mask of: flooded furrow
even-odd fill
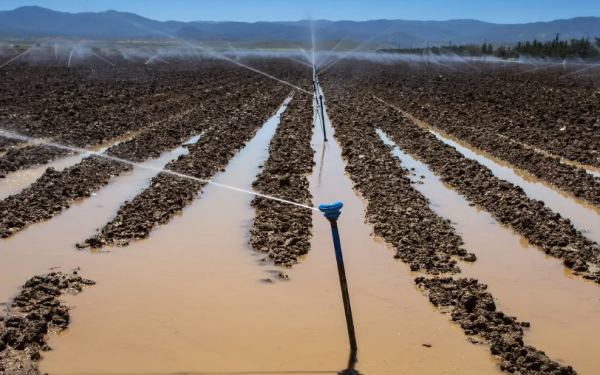
[[[600,333],[600,323],[597,318],[600,311],[600,287],[589,282],[583,287],[573,280],[555,276],[564,273],[569,275],[571,271],[548,257],[541,257],[532,249],[542,250],[530,244],[524,237],[501,225],[488,213],[477,206],[471,206],[465,198],[445,183],[423,163],[402,151],[379,129],[378,133],[385,143],[394,147],[394,155],[399,158],[403,167],[412,170],[411,179],[416,182],[415,188],[428,198],[433,211],[450,220],[465,242],[464,247],[478,256],[477,262],[463,266],[461,276],[479,279],[489,285],[489,289],[498,300],[497,305],[504,312],[532,322],[524,337],[526,343],[544,349],[549,355],[571,365],[582,375],[593,374],[600,364],[600,360],[589,354],[589,348],[594,347],[596,338]]]
[[[498,221],[526,237],[530,242],[543,248],[544,252],[558,258],[577,275],[590,280],[599,280],[600,275],[597,271],[600,252],[600,246],[575,228],[569,218],[555,212],[541,200],[531,199],[521,187],[496,176],[492,170],[476,160],[467,157],[455,148],[442,141],[429,131],[420,127],[395,109],[379,101],[375,101],[377,109],[386,120],[380,126],[392,140],[406,151],[420,158],[447,183],[456,189],[474,204],[478,204],[493,215]]]
[[[128,141],[117,144],[107,149],[105,154],[118,159],[107,159],[95,155],[83,159],[82,162],[61,171],[47,168],[43,175],[30,186],[19,193],[0,201],[0,211],[7,213],[0,220],[0,237],[7,238],[17,233],[30,224],[55,217],[70,207],[71,202],[87,197],[106,184],[115,176],[132,168],[131,163],[116,161],[119,159],[140,162],[159,156],[164,151],[179,145],[191,136],[196,135],[220,122],[226,121],[229,117],[228,111],[234,108],[240,112],[245,112],[246,108],[237,106],[248,100],[247,90],[253,91],[254,98],[264,94],[247,87],[240,87],[236,92],[221,92],[223,99],[230,98],[209,107],[200,106],[193,111],[183,111],[180,121],[167,122],[166,126],[155,126],[151,131],[147,131]]]
[[[258,261],[261,257],[247,245],[249,229],[255,216],[251,204],[252,196],[221,188],[215,185],[207,185],[203,190],[203,198],[186,207],[181,215],[174,218],[173,224],[152,232],[148,240],[136,242],[129,247],[98,258],[94,265],[86,266],[86,276],[96,277],[98,291],[83,299],[66,299],[78,310],[78,317],[67,334],[51,339],[53,350],[42,363],[42,370],[60,374],[113,373],[233,372],[244,371],[260,373],[330,371],[340,370],[348,358],[331,355],[335,348],[315,334],[331,320],[315,321],[315,315],[329,317],[332,310],[328,299],[314,299],[311,292],[324,286],[316,280],[310,286],[299,283],[264,283],[265,278],[276,278],[280,268]],[[268,156],[267,147],[278,123],[271,121],[258,131],[256,135],[228,164],[227,171],[217,173],[213,181],[250,190],[260,166]],[[294,285],[303,293],[290,300]],[[344,353],[343,341],[338,347]]]
[[[392,153],[392,147],[386,146],[376,132],[379,127],[396,129],[399,124],[394,124],[394,119],[386,111],[385,106],[380,108],[364,94],[339,85],[326,86],[334,93],[331,108],[338,139],[341,143],[348,165],[346,169],[350,174],[355,186],[368,200],[366,220],[374,224],[375,233],[380,235],[398,251],[418,250],[424,246],[417,240],[424,239],[430,242],[440,236],[432,227],[430,218],[422,214],[426,211],[416,206],[417,196],[411,192],[413,183],[407,177],[409,190],[397,176],[408,176],[409,171],[402,168]],[[530,327],[528,323],[507,314],[496,305],[497,297],[486,291],[488,285],[457,276],[431,278],[417,277],[414,282],[428,297],[430,302],[462,329],[473,343],[484,343],[498,363],[498,368],[510,372],[542,373],[541,368],[566,374],[575,374],[571,367],[559,363],[539,350],[524,343],[525,327]],[[410,228],[401,228],[402,217],[397,213],[409,211]],[[523,362],[518,359],[520,355],[530,357],[532,362]],[[423,143],[420,137],[412,136],[411,140]],[[427,261],[432,261],[438,254],[432,253]],[[417,192],[427,204],[428,209],[430,201]],[[431,145],[423,144],[425,148],[430,150]],[[456,228],[450,227],[452,233]],[[435,138],[430,134],[428,139]]]
[[[239,95],[237,99],[246,101],[246,105],[237,108],[228,114],[224,113],[210,121],[211,126],[199,142],[190,147],[190,153],[167,165],[166,169],[181,175],[161,173],[152,179],[150,186],[129,202],[125,202],[115,217],[102,228],[97,235],[87,238],[76,246],[81,247],[101,248],[106,245],[126,246],[133,241],[146,238],[155,227],[166,224],[186,206],[194,200],[207,183],[201,180],[210,180],[214,174],[223,169],[234,155],[246,145],[269,117],[275,116],[282,105],[281,97],[285,97],[286,90],[279,87],[265,87],[264,91],[257,90],[249,97]]]
[[[484,151],[477,149],[457,138],[416,118],[410,114],[398,108],[393,107],[417,125],[427,130],[444,143],[454,148],[467,158],[478,162],[491,170],[495,176],[522,188],[529,198],[543,201],[551,209],[570,219],[577,228],[587,237],[596,242],[600,242],[600,207],[585,200],[576,197],[546,182],[539,179],[530,173],[520,169]],[[591,185],[598,184],[598,181],[591,181]],[[389,104],[377,99],[388,106]],[[590,176],[595,175],[587,171]]]
[[[269,145],[269,156],[253,184],[254,189],[260,193],[307,205],[312,204],[308,181],[305,175],[313,170],[313,153],[310,143],[312,131],[312,98],[303,96],[296,96],[292,102],[285,108],[285,112],[280,111],[281,117],[277,130]],[[310,248],[309,240],[311,232],[312,220],[311,212],[304,207],[295,206],[256,196],[251,205],[256,209],[256,215],[250,234],[250,244],[255,251],[265,255],[262,261],[269,261],[290,268],[309,252]],[[285,278],[284,273],[280,277]]]
[[[40,274],[55,266],[64,271],[72,271],[64,268],[60,262],[52,264],[49,260],[56,255],[52,250],[59,245],[67,256],[72,255],[76,260],[78,251],[74,251],[73,242],[67,244],[63,238],[76,238],[75,232],[82,232],[91,235],[99,227],[114,215],[120,205],[125,201],[132,198],[149,185],[150,179],[169,162],[188,153],[188,149],[182,146],[164,154],[160,157],[140,164],[133,169],[122,173],[111,181],[88,199],[75,201],[70,208],[61,215],[50,221],[34,224],[23,230],[23,236],[18,236],[0,241],[0,259],[7,268],[0,269],[4,282],[0,288],[0,296],[10,297],[18,285],[19,280],[25,280],[33,274]],[[193,137],[188,143],[195,143],[199,137]],[[50,253],[46,255],[38,254],[48,249]]]
[[[595,177],[600,178],[600,168],[582,164],[578,162],[570,160],[558,155],[553,154],[549,152],[519,141],[500,134],[497,134],[498,137],[506,138],[513,142],[518,143],[521,145],[545,156],[556,158],[558,158],[561,164],[565,164],[573,166],[579,169],[583,169],[589,174]]]
[[[342,201],[344,206],[338,222],[358,344],[358,362],[355,367],[362,374],[488,374],[500,374],[489,355],[487,348],[470,344],[463,335],[447,322],[447,318],[437,312],[414,288],[414,273],[393,258],[393,252],[385,246],[382,239],[373,235],[373,227],[365,223],[365,203],[353,185],[346,171],[341,149],[328,116],[326,116],[326,127],[328,142],[324,142],[320,118],[316,122],[312,141],[315,152],[315,169],[309,178],[311,190],[315,204]],[[329,339],[331,348],[349,349],[330,226],[321,213],[315,212],[313,216],[314,228],[311,242],[312,250],[307,259],[296,269],[290,270],[291,285],[295,286],[300,283],[312,289],[312,293],[328,302],[327,310],[336,320],[326,321],[335,330],[326,337],[319,331],[319,339]],[[344,352],[340,351],[338,355],[342,360]],[[327,289],[328,296],[319,291]]]

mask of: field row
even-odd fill
[[[434,143],[422,144],[423,138],[438,142],[433,136],[407,121],[398,113],[386,106],[377,107],[370,96],[358,93],[332,81],[323,85],[329,95],[328,106],[334,126],[348,164],[347,169],[356,189],[368,200],[367,219],[374,227],[374,232],[394,247],[398,257],[414,271],[425,269],[433,274],[461,272],[457,262],[448,255],[446,242],[449,236],[458,244],[461,240],[448,223],[428,209],[428,201],[410,185],[409,171],[402,168],[398,161],[376,133],[377,128],[392,129],[404,129],[413,127],[414,131],[423,133],[423,137],[413,138],[418,134],[409,134],[392,138],[412,141],[437,156],[425,162],[437,160],[444,164],[448,162],[448,156],[443,153],[449,146],[436,148]],[[570,366],[564,366],[552,360],[543,352],[523,343],[523,327],[529,327],[529,323],[520,321],[497,310],[494,296],[486,290],[488,286],[472,279],[430,278],[418,277],[414,282],[425,291],[432,303],[443,311],[450,308],[452,320],[460,324],[467,335],[481,337],[490,347],[492,354],[499,358],[501,369],[511,373],[536,373],[576,374]],[[435,222],[447,224],[445,230],[436,229]],[[464,173],[455,173],[462,180]]]

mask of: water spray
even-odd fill
[[[356,361],[357,348],[357,344],[348,289],[344,263],[337,221],[341,213],[343,205],[340,201],[332,204],[322,204],[319,206],[319,210],[324,213],[325,218],[330,222],[336,259],[345,314],[351,352],[350,357],[349,370],[352,370]]]
[[[318,65],[319,67],[325,64],[326,61],[333,52],[353,33],[351,32],[349,32],[348,34],[335,45],[319,63]]]
[[[318,209],[299,203],[263,194],[253,191],[243,189],[228,185],[223,184],[200,178],[176,172],[171,170],[158,168],[137,163],[129,160],[107,155],[103,153],[75,147],[67,146],[59,143],[51,142],[47,142],[43,145],[51,147],[68,150],[76,153],[89,154],[109,160],[141,168],[171,175],[177,177],[191,180],[197,182],[213,185],[231,190],[248,194],[255,196],[260,197],[303,208],[317,211]],[[6,130],[0,129],[0,137],[2,137],[30,142],[40,142],[40,140],[33,138],[17,134]]]
[[[1,68],[7,65],[18,58],[23,56],[30,50],[28,50],[24,52],[20,54],[19,54],[6,62],[4,64],[0,65],[0,69]]]
[[[111,62],[103,57],[99,55],[92,51],[90,51],[88,52],[95,56],[99,58],[109,64],[113,67],[116,68],[116,65]]]
[[[272,79],[284,84],[285,84],[295,89],[305,93],[312,96],[310,92],[292,84],[275,77],[271,75],[256,69],[243,64],[231,59],[224,56],[220,56],[218,55],[215,57],[228,61],[237,65],[243,67]]]
[[[75,48],[78,46],[74,46],[71,51],[69,55],[67,67],[70,68],[71,66],[71,60],[73,55],[75,51]]]
[[[352,53],[356,51],[362,47],[366,45],[376,38],[379,37],[385,33],[390,32],[394,26],[390,26],[390,27],[379,33],[371,37],[358,46],[353,49],[345,54],[341,57],[334,61],[330,64],[321,69],[321,73],[328,69],[332,66],[336,64],[347,57]]]
[[[600,67],[600,64],[596,64],[591,66],[590,66],[573,72],[562,76],[559,78],[561,79],[575,74],[588,70],[598,67]]]

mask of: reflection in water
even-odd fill
[[[471,207],[464,197],[444,183],[424,164],[401,150],[380,131],[377,132],[386,143],[394,146],[394,155],[399,158],[404,168],[415,168],[412,180],[424,182],[413,186],[430,200],[430,208],[444,218],[451,220],[453,226],[464,240],[467,251],[475,253],[479,260],[473,263],[461,263],[462,277],[473,277],[489,285],[490,292],[496,297],[499,310],[531,323],[525,334],[525,342],[546,352],[553,360],[562,358],[565,364],[571,365],[581,374],[593,375],[600,364],[600,359],[590,353],[600,332],[600,322],[597,318],[600,313],[600,287],[590,282],[585,282],[579,277],[575,280],[562,276],[570,271],[554,258],[548,256],[509,228],[500,225],[493,217],[478,206]]]

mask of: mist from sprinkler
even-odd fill
[[[595,67],[600,67],[600,64],[596,64],[576,71],[570,73],[562,76],[558,79],[561,79],[578,73],[592,69],[597,68]]]
[[[352,53],[363,47],[365,45],[373,40],[378,37],[386,33],[390,32],[393,27],[394,26],[391,26],[383,31],[374,35],[361,44],[345,54],[340,58],[334,61],[330,64],[323,68],[319,73],[323,72],[340,61],[347,57]]]
[[[350,32],[342,39],[326,54],[324,58],[322,58],[320,62],[319,61],[318,66],[322,66],[326,61],[329,56],[352,34],[352,32]]]

